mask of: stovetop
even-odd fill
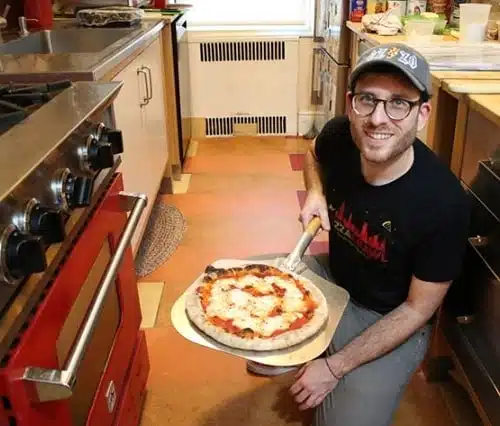
[[[78,235],[120,163],[120,154],[123,150],[121,132],[115,129],[111,106],[123,83],[119,82],[102,83],[88,82],[59,82],[55,84],[23,86],[5,86],[0,89],[0,105],[3,109],[0,120],[3,132],[0,136],[0,348],[5,344],[6,334],[13,334],[13,324],[22,324],[19,316],[30,310],[56,270]],[[19,122],[12,118],[17,115]]]
[[[43,105],[49,102],[57,95],[67,88],[71,87],[71,82],[67,80],[57,82],[41,84],[14,84],[0,85],[0,136],[14,126],[22,121]]]

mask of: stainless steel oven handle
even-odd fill
[[[55,370],[36,367],[27,367],[20,378],[28,387],[28,393],[35,402],[45,402],[66,399],[72,396],[74,386],[79,368],[90,342],[105,301],[106,296],[115,279],[124,256],[148,200],[146,194],[136,194],[119,192],[120,200],[125,209],[131,211],[113,256],[107,266],[102,280],[97,291],[97,294],[70,354],[63,370]]]

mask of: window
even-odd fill
[[[185,0],[194,6],[189,15],[189,24],[191,29],[207,30],[214,29],[226,29],[230,30],[245,29],[263,29],[296,30],[312,32],[313,26],[315,0],[189,0]]]

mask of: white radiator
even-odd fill
[[[235,124],[255,124],[259,135],[297,135],[298,100],[298,66],[299,58],[298,39],[255,38],[235,39],[231,38],[223,40],[189,41],[190,59],[190,70],[192,105],[192,116],[205,119],[206,136],[233,136]]]

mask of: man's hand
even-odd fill
[[[290,387],[290,392],[294,397],[295,401],[299,404],[299,410],[305,410],[318,406],[323,401],[327,394],[333,390],[338,385],[338,379],[332,373],[328,367],[326,359],[322,358],[314,360],[310,363],[303,366],[296,375],[296,382]]]
[[[306,199],[302,210],[300,214],[300,219],[304,226],[307,226],[314,216],[320,217],[323,230],[328,231],[330,230],[330,224],[328,212],[327,203],[325,197],[322,193],[314,191],[308,191]]]

